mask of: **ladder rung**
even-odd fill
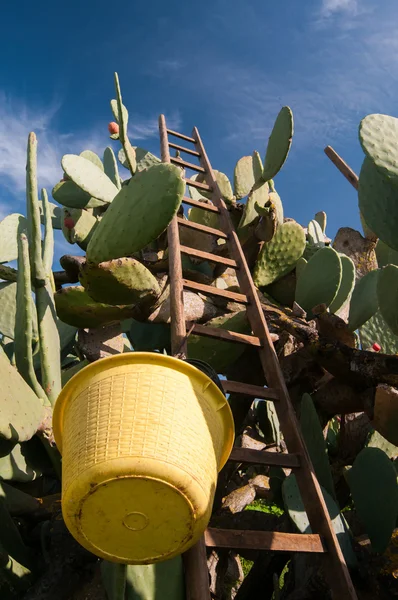
[[[292,533],[260,531],[208,528],[205,532],[205,542],[208,547],[228,548],[237,549],[264,550],[276,551],[299,552],[324,553],[326,552],[322,542],[321,536],[317,534],[298,534]]]
[[[193,164],[183,160],[177,157],[170,157],[170,161],[178,166],[179,166],[193,170],[195,170],[202,173],[205,173],[205,169],[202,167],[198,165]]]
[[[194,144],[196,143],[196,140],[193,138],[185,135],[181,133],[170,129],[166,129],[167,133],[174,136],[187,141]]]
[[[185,178],[185,183],[190,186],[194,187],[200,190],[203,190],[211,192],[213,191],[211,187],[206,184],[199,182],[198,181]]]
[[[248,395],[258,399],[263,399],[277,401],[279,400],[279,394],[277,389],[271,388],[262,387],[250,384],[235,381],[231,380],[222,380],[222,384],[223,388],[226,393],[234,393]]]
[[[244,304],[248,304],[248,300],[247,296],[239,293],[233,292],[227,290],[219,289],[213,286],[208,285],[199,283],[194,281],[183,279],[183,287],[189,290],[202,293],[205,295],[212,295],[221,297],[240,303]]]
[[[192,333],[206,337],[217,338],[228,342],[245,344],[260,347],[262,346],[258,337],[253,336],[235,332],[224,329],[212,327],[207,326],[199,324],[195,324],[193,328]]]
[[[221,230],[217,229],[197,223],[193,221],[190,221],[181,217],[177,217],[177,222],[178,220],[179,225],[189,228],[204,232],[205,233],[216,236],[220,238],[227,239],[228,235]]]
[[[203,251],[199,250],[189,247],[180,245],[181,253],[191,256],[212,262],[222,264],[234,268],[238,268],[236,261],[227,258]]]
[[[181,146],[172,142],[169,142],[169,146],[181,152],[184,152],[194,156],[200,157],[200,153],[195,150],[192,150],[188,148]]]
[[[217,207],[212,204],[199,201],[193,199],[187,196],[183,196],[183,202],[191,206],[200,208],[207,211],[216,213],[220,213],[220,211]]]
[[[279,466],[285,468],[296,468],[300,467],[300,463],[299,456],[295,454],[281,453],[266,451],[256,450],[248,448],[233,448],[229,458],[230,461],[252,464],[261,464],[271,466]]]

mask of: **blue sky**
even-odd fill
[[[328,234],[332,237],[340,226],[359,227],[356,193],[323,154],[323,148],[330,143],[358,173],[363,157],[356,135],[360,119],[368,113],[379,112],[398,116],[398,6],[395,0],[289,0],[276,2],[265,0],[203,0],[199,3],[168,1],[110,3],[103,0],[70,0],[66,5],[45,0],[36,1],[2,2],[2,22],[0,74],[0,215],[24,211],[25,162],[27,133],[34,129],[39,139],[39,184],[50,190],[61,177],[60,160],[63,154],[90,149],[100,152],[110,143],[106,126],[112,118],[108,101],[114,97],[113,71],[119,72],[124,102],[130,112],[130,141],[159,154],[157,115],[163,111],[171,125],[187,133],[197,124],[214,167],[232,176],[236,160],[256,149],[263,155],[272,124],[281,106],[287,104],[294,110],[295,134],[289,159],[275,181],[287,214],[305,225],[319,209],[328,212]],[[58,236],[57,254],[76,251]]]

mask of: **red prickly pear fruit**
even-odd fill
[[[108,125],[108,130],[110,134],[115,134],[119,133],[119,125],[115,122],[110,122]]]
[[[72,217],[65,217],[64,220],[64,226],[69,230],[73,229],[75,225],[74,221]]]
[[[372,347],[375,352],[379,352],[381,350],[381,346],[376,342],[375,342]]]

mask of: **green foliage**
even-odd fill
[[[352,467],[347,474],[348,481],[357,512],[371,540],[373,550],[377,552],[384,552],[389,542],[396,523],[398,512],[398,496],[397,475],[393,465],[385,453],[377,448],[367,448],[362,450],[356,458]]]
[[[363,276],[356,284],[352,294],[350,305],[348,324],[351,331],[354,331],[366,323],[378,310],[377,285],[379,270],[373,270]]]
[[[0,223],[0,263],[10,262],[18,258],[18,238],[21,233],[26,233],[27,227],[27,221],[25,217],[17,213],[7,215]]]
[[[210,364],[217,373],[222,373],[236,360],[242,355],[245,349],[244,345],[217,340],[201,336],[191,335],[188,339],[188,357],[202,360]],[[225,315],[211,319],[205,324],[211,327],[219,328],[241,333],[250,334],[250,326],[247,319],[245,310],[229,315]]]
[[[318,481],[323,488],[329,493],[331,497],[335,498],[335,491],[328,457],[327,448],[319,418],[310,395],[305,393],[302,398],[300,410],[300,425],[303,437],[311,459]]]
[[[378,277],[377,286],[377,294],[378,302],[381,314],[387,324],[393,333],[396,335],[398,334],[398,267],[394,265],[388,265],[381,269]]]
[[[398,250],[398,238],[395,225],[397,217],[398,195],[398,186],[384,176],[376,167],[370,158],[365,157],[360,173],[359,180],[358,197],[360,210],[369,228],[392,249]]]
[[[264,244],[257,259],[253,274],[255,284],[259,286],[265,286],[274,282],[293,270],[303,253],[305,246],[305,235],[303,229],[298,223],[290,221],[282,224],[277,229],[274,236],[270,242]]]
[[[349,298],[350,298],[355,285],[355,274],[356,276],[355,266],[352,260],[347,255],[340,254],[340,258],[342,270],[341,282],[337,294],[329,307],[330,312],[337,313],[345,304]]]
[[[107,561],[103,561],[101,568],[102,577],[109,600],[185,600],[185,591],[182,559],[180,555],[172,559],[151,565],[126,565],[111,563]]]
[[[112,202],[113,198],[117,195],[118,189],[108,176],[95,164],[86,158],[80,156],[69,154],[65,154],[61,161],[63,170],[67,173],[68,177],[82,190],[90,196],[108,203]]]
[[[340,257],[336,251],[330,247],[324,247],[317,251],[309,260],[306,266],[301,272],[297,282],[296,293],[296,301],[309,315],[315,306],[321,304],[325,304],[329,307],[333,302],[337,295],[341,283],[342,273],[342,269]]]
[[[282,492],[285,505],[291,519],[301,533],[312,533],[312,531],[305,509],[296,479],[295,474],[290,474],[284,481],[282,485]],[[352,537],[347,524],[335,501],[326,490],[321,488],[335,532],[348,567],[357,567],[357,560],[352,547]]]
[[[153,303],[160,294],[160,289],[157,280],[145,266],[135,259],[131,258],[118,258],[120,259],[103,262],[97,265],[87,263],[81,268],[80,281],[87,292],[93,300],[107,304],[116,305],[149,304]]]
[[[30,439],[36,432],[44,416],[43,408],[42,404],[36,395],[23,379],[14,366],[12,366],[4,355],[0,354],[0,376],[2,383],[0,390],[0,438],[17,441],[25,441]]]
[[[118,169],[116,158],[112,148],[107,147],[104,152],[103,158],[104,170],[105,173],[118,189],[121,189],[121,182],[119,174]]]
[[[280,170],[287,158],[291,146],[294,128],[293,121],[293,114],[290,108],[286,106],[281,109],[278,115],[269,139],[264,164],[264,168],[262,176],[265,182],[273,178]]]
[[[397,143],[398,135],[398,119],[387,115],[379,114],[369,114],[360,122],[359,131],[359,138],[362,148],[366,155],[372,162],[382,176],[390,180],[394,185],[398,184],[398,147]]]
[[[129,256],[145,247],[148,243],[156,239],[166,228],[176,213],[181,204],[185,189],[181,169],[173,165],[164,163],[154,166],[133,178],[128,186],[123,187],[119,192],[101,220],[92,237],[87,248],[87,259],[94,263],[98,263],[125,256]]]
[[[379,344],[383,353],[390,354],[398,354],[398,337],[391,330],[383,318],[380,311],[377,311],[366,323],[359,328],[359,336],[362,347],[362,349],[368,349],[372,347],[375,342]]]
[[[64,322],[74,327],[81,328],[98,327],[106,324],[125,319],[130,317],[132,311],[130,307],[126,306],[114,306],[94,301],[81,286],[75,286],[71,287],[65,287],[55,293],[55,304],[58,317]]]

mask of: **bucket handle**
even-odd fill
[[[227,401],[226,397],[220,398],[218,394],[217,395],[217,400],[215,401],[216,407],[215,407],[217,412],[221,410],[226,405]],[[215,383],[211,381],[208,381],[203,384],[202,390],[203,394],[212,384],[215,385]]]

